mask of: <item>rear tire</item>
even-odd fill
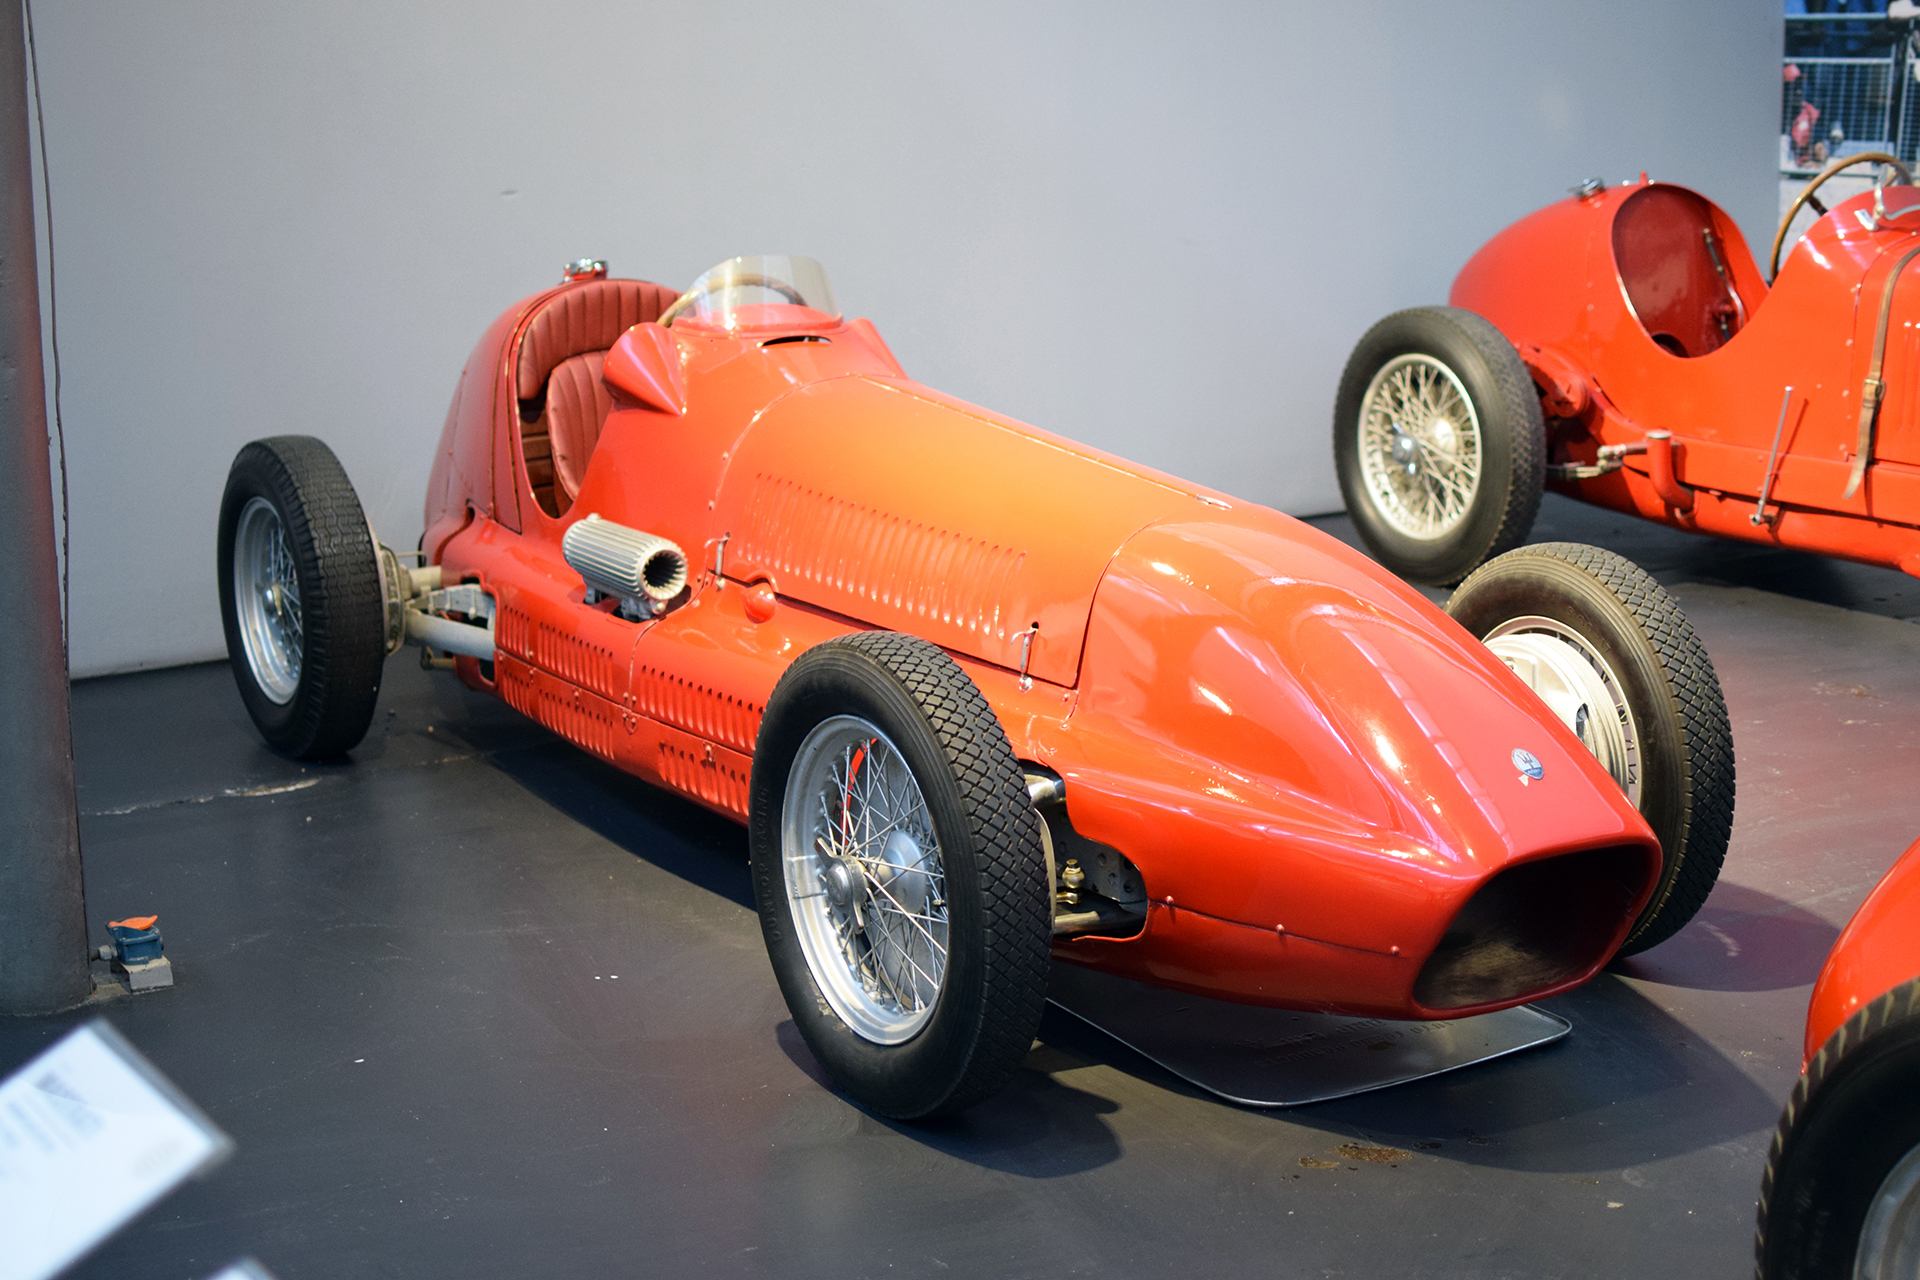
[[[1472,312],[1448,306],[1401,311],[1376,323],[1355,347],[1342,374],[1335,407],[1333,440],[1336,467],[1348,513],[1376,560],[1407,581],[1436,586],[1457,584],[1481,563],[1523,542],[1537,514],[1545,479],[1545,432],[1538,394],[1513,345],[1494,326]]]
[[[1920,978],[1893,989],[1860,1009],[1817,1052],[1798,1081],[1778,1125],[1763,1177],[1755,1242],[1757,1280],[1884,1280],[1913,1277],[1920,1262],[1920,1033]]]
[[[815,1057],[849,1096],[881,1115],[910,1121],[957,1113],[998,1092],[1026,1057],[1044,1007],[1051,943],[1051,907],[1040,825],[1009,741],[983,694],[952,658],[926,640],[871,631],[830,641],[803,654],[784,674],[769,701],[754,751],[749,827],[753,883],[769,957],[794,1022]]]
[[[1662,870],[1653,895],[1619,950],[1622,955],[1644,951],[1673,935],[1698,912],[1717,880],[1729,842],[1735,799],[1735,766],[1731,730],[1719,681],[1703,645],[1676,601],[1646,572],[1613,552],[1578,544],[1547,542],[1507,553],[1478,570],[1452,594],[1446,611],[1522,675],[1614,774],[1662,843]]]
[[[361,742],[374,714],[386,651],[386,615],[376,547],[364,513],[338,459],[322,441],[306,436],[282,436],[249,443],[239,452],[230,470],[218,520],[218,570],[222,616],[230,661],[244,704],[264,739],[295,758],[312,759],[341,754]]]

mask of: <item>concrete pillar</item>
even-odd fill
[[[72,755],[67,667],[62,639],[42,356],[23,14],[20,0],[0,0],[0,1014],[39,1013],[76,1005],[91,994]]]

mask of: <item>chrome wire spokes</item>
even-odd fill
[[[1377,511],[1396,531],[1410,538],[1429,540],[1447,535],[1463,522],[1472,506],[1483,469],[1484,454],[1479,422],[1463,385],[1448,366],[1426,355],[1412,354],[1393,358],[1374,375],[1362,400],[1358,424],[1361,470],[1366,489]]]
[[[236,619],[247,659],[260,690],[275,704],[288,703],[297,691],[301,672],[303,640],[303,622],[297,573],[279,513],[266,499],[254,496],[242,510],[235,533],[233,566]]]
[[[857,717],[834,717],[814,729],[802,744],[791,772],[783,816],[784,877],[798,935],[810,969],[831,1006],[854,1031],[879,1044],[899,1043],[920,1030],[938,999],[947,972],[949,929],[946,883],[940,849],[921,789],[898,750],[880,729]]]

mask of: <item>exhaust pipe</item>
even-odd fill
[[[594,592],[621,600],[625,615],[642,619],[651,617],[687,587],[688,561],[682,549],[672,542],[590,514],[567,529],[562,546],[564,558]]]

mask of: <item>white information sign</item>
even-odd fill
[[[187,1178],[219,1162],[231,1151],[231,1142],[103,1020],[79,1027],[0,1084],[0,1243],[0,1280],[45,1280],[65,1268]]]

